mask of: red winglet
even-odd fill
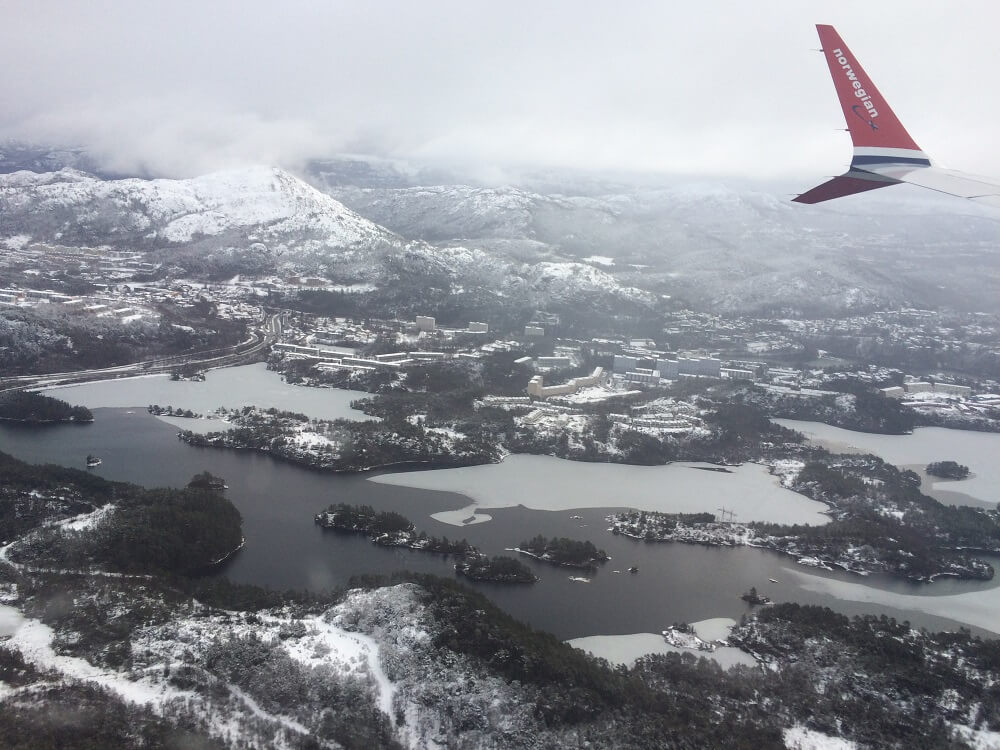
[[[897,181],[882,181],[858,178],[845,175],[840,175],[792,199],[796,203],[813,204],[853,194],[872,190],[897,184]]]
[[[876,147],[920,150],[898,119],[855,57],[831,25],[817,25],[817,29],[851,136],[855,147]]]

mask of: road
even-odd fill
[[[262,325],[252,331],[246,340],[236,345],[163,357],[112,367],[56,373],[11,377],[0,380],[0,393],[122,377],[169,372],[181,365],[204,369],[241,364],[252,360],[278,340],[284,328],[283,313],[275,313],[267,316]]]

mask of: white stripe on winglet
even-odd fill
[[[919,150],[911,149],[880,147],[854,147],[854,156],[879,156],[929,159],[925,152]]]

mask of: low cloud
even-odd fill
[[[352,152],[432,162],[618,169],[768,177],[809,176],[837,172],[849,159],[849,142],[822,57],[815,53],[814,21],[835,22],[926,150],[970,171],[1000,173],[989,134],[1000,120],[1000,101],[988,86],[965,70],[1000,70],[991,32],[1000,16],[995,2],[969,1],[961,12],[888,0],[874,8],[857,0],[832,3],[818,19],[813,6],[785,0],[757,3],[710,3],[681,10],[663,3],[631,3],[616,11],[602,3],[579,2],[480,4],[443,0],[414,3],[306,3],[219,2],[67,3],[55,0],[0,3],[0,136],[89,147],[111,169],[182,177],[235,165],[264,162],[294,168],[310,157]]]

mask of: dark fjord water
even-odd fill
[[[517,507],[490,510],[493,521],[459,528],[432,520],[431,513],[464,508],[470,501],[461,495],[371,482],[364,475],[340,476],[312,471],[251,452],[190,447],[176,439],[176,429],[138,409],[96,409],[94,424],[35,427],[0,425],[0,449],[32,463],[50,462],[81,468],[88,452],[102,457],[105,463],[93,470],[103,477],[151,486],[183,486],[195,473],[207,469],[228,481],[228,495],[242,512],[247,546],[217,573],[237,581],[273,587],[322,590],[345,584],[353,575],[411,570],[453,577],[452,560],[438,555],[376,547],[363,538],[323,531],[313,523],[313,515],[331,502],[364,503],[405,514],[430,535],[466,538],[488,554],[497,554],[536,534],[586,539],[607,550],[613,558],[586,583],[570,580],[577,572],[527,561],[542,580],[533,586],[473,585],[515,617],[564,638],[603,634],[655,632],[674,622],[738,616],[749,610],[738,596],[753,585],[775,599],[820,604],[848,613],[883,613],[933,628],[955,628],[959,622],[990,629],[989,622],[1000,622],[1000,583],[941,581],[931,586],[805,570],[786,557],[755,549],[728,549],[676,544],[646,544],[608,534],[604,518],[610,510],[538,511]],[[626,572],[631,565],[640,567],[637,575]]]

